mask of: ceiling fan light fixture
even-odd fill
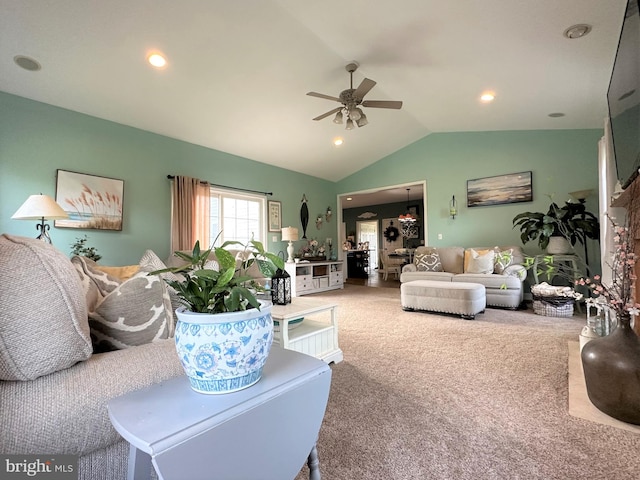
[[[343,123],[344,116],[348,117],[346,129],[350,130],[354,128],[354,121],[359,127],[369,124],[360,106],[368,108],[401,109],[403,101],[371,100],[363,99],[376,84],[373,80],[366,78],[363,79],[357,88],[353,88],[353,74],[359,66],[356,61],[347,64],[346,69],[350,76],[350,88],[342,91],[337,97],[316,92],[307,92],[308,97],[309,96],[335,101],[343,105],[315,117],[312,121],[318,121],[336,114],[333,121],[334,123],[339,124]]]

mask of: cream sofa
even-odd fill
[[[146,295],[153,295],[154,312],[164,309],[153,335],[154,341],[119,350],[94,354],[88,316],[96,291],[87,288],[87,280],[65,254],[39,240],[2,234],[0,238],[0,269],[6,277],[0,284],[0,423],[0,453],[21,455],[30,454],[46,455],[71,454],[79,456],[78,478],[85,480],[114,480],[126,478],[129,446],[111,426],[106,405],[112,398],[184,374],[171,337],[164,283],[156,278],[133,277],[125,285],[147,285],[137,292],[122,287],[114,293],[114,297],[95,307],[95,319],[99,315],[109,317],[108,310],[124,315],[126,321],[142,316],[135,309],[144,304]],[[124,312],[124,306],[115,299],[128,297],[131,316]],[[167,404],[167,416],[171,415],[177,406]],[[103,277],[106,283],[116,281],[109,277]]]
[[[468,248],[452,246],[450,247],[418,247],[414,254],[414,263],[405,265],[402,270],[400,281],[404,283],[416,280],[427,280],[474,283],[483,284],[486,290],[486,305],[490,307],[499,307],[517,309],[523,301],[523,282],[526,277],[526,269],[522,264],[524,260],[524,255],[520,246],[507,246]],[[469,268],[465,269],[465,251],[467,259],[467,267],[469,267],[472,251],[483,255],[490,251],[494,251],[494,267],[490,273],[470,273]],[[435,252],[439,258],[441,266],[441,271],[421,271],[415,263],[424,255],[433,255]],[[501,265],[495,265],[497,254],[500,254]],[[496,269],[501,273],[495,273]],[[507,259],[510,254],[511,259]]]

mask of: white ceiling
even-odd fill
[[[601,128],[606,111],[605,97],[627,0],[396,0],[392,1],[339,0],[179,0],[0,0],[0,90],[277,166],[336,181],[433,132],[539,129]],[[336,96],[350,84],[345,65],[354,59],[361,64],[354,76],[354,87],[366,76],[378,82],[366,100],[403,100],[403,110],[365,109],[370,125],[350,131],[332,122],[332,116],[316,123],[311,119],[339,105],[332,101],[306,96],[309,90]],[[568,41],[561,33],[577,22],[591,24],[594,30],[584,38]],[[160,72],[149,67],[144,60],[152,49],[165,53],[170,64]],[[15,55],[31,56],[43,65],[39,72],[29,72],[14,65]],[[477,97],[488,88],[498,95],[491,105],[480,104]],[[344,145],[334,148],[332,138],[343,136]],[[567,114],[561,118],[549,118],[554,111]]]

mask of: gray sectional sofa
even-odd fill
[[[520,246],[506,246],[467,248],[455,246],[445,247],[417,247],[414,255],[414,262],[403,267],[400,279],[402,283],[418,280],[428,280],[484,284],[486,291],[486,306],[491,307],[498,307],[515,309],[519,307],[523,300],[523,282],[526,277],[526,268],[522,265],[524,261],[524,255]],[[493,264],[490,270],[486,268],[489,263]],[[473,259],[474,251],[477,258]],[[493,260],[488,260],[492,256]]]

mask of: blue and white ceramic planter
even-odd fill
[[[259,380],[273,341],[273,324],[271,314],[272,303],[260,300],[261,308],[238,312],[214,314],[194,313],[182,308],[176,310],[178,320],[175,333],[175,339],[177,352],[192,387],[197,392],[209,394],[229,393],[249,387]]]

